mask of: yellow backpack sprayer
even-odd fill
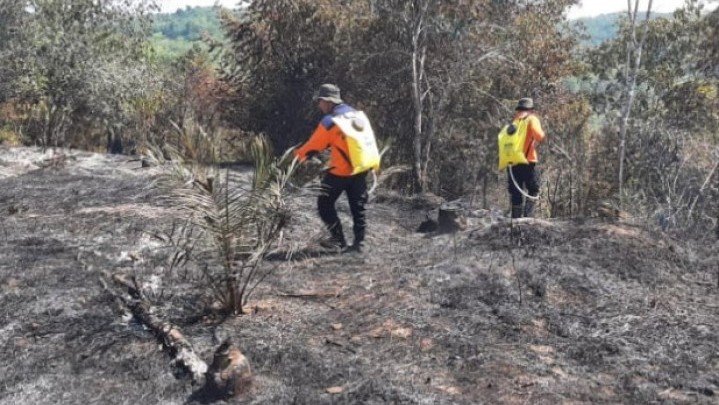
[[[509,173],[513,183],[517,190],[525,197],[532,200],[538,200],[539,196],[532,196],[527,193],[520,187],[515,178],[512,170],[512,166],[522,164],[528,164],[527,155],[529,150],[524,150],[528,129],[528,120],[529,116],[514,120],[511,124],[504,127],[498,136],[499,158],[499,169],[502,170],[508,168]],[[529,149],[532,144],[530,143]]]

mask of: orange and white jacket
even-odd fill
[[[329,114],[325,115],[307,142],[295,150],[295,155],[302,161],[306,160],[308,156],[314,153],[318,153],[328,148],[331,148],[329,164],[330,167],[329,172],[335,175],[344,177],[351,176],[353,172],[353,168],[350,161],[347,143],[345,135],[333,121],[333,116],[355,111],[353,108],[345,104],[338,104]]]
[[[536,146],[545,139],[545,134],[541,126],[539,118],[533,113],[529,111],[518,111],[514,117],[514,121],[526,118],[528,120],[527,133],[524,147],[525,155],[529,163],[535,163],[538,161],[537,157]]]

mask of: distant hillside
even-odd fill
[[[204,32],[215,38],[221,38],[222,34],[218,17],[213,7],[188,7],[184,9],[179,9],[173,13],[164,13],[156,14],[153,21],[152,42],[159,57],[164,60],[172,60],[186,52],[195,44],[202,44],[201,39]]]
[[[166,60],[171,60],[183,54],[195,44],[201,42],[202,33],[207,33],[214,38],[221,38],[222,34],[219,21],[216,12],[213,7],[187,7],[172,13],[164,13],[156,14],[154,20],[152,42],[160,58]],[[619,12],[615,13],[605,14],[594,17],[587,17],[573,20],[573,24],[583,24],[586,28],[589,39],[585,41],[586,45],[595,46],[615,36],[618,28],[618,23],[625,13]],[[672,13],[653,14],[653,18],[671,18]]]
[[[184,9],[178,9],[175,13],[157,14],[155,17],[153,27],[153,34],[160,34],[169,39],[183,39],[189,41],[199,40],[203,32],[207,32],[212,36],[218,38],[221,36],[220,25],[215,10],[211,7],[188,7]]]
[[[587,17],[574,20],[574,24],[581,23],[586,27],[589,38],[586,42],[587,45],[595,46],[607,40],[612,38],[616,35],[619,21],[627,13],[621,12],[604,14],[594,17]],[[654,13],[651,18],[671,18],[673,14],[669,13]]]

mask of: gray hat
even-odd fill
[[[315,100],[324,100],[335,104],[339,104],[343,103],[343,102],[340,96],[340,88],[333,84],[324,84],[321,85],[317,94],[315,97]]]
[[[534,107],[533,99],[531,98],[523,98],[518,101],[518,102],[517,106],[515,110],[520,111],[532,110]]]

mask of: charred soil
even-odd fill
[[[156,315],[178,326],[200,356],[209,362],[216,347],[228,336],[237,343],[253,368],[253,387],[236,398],[216,402],[270,404],[657,403],[717,403],[719,399],[719,290],[716,240],[680,241],[649,227],[604,221],[522,220],[509,223],[501,219],[469,217],[466,230],[444,236],[414,232],[425,218],[414,200],[381,194],[370,206],[367,251],[362,254],[299,255],[282,264],[255,292],[245,315],[225,319],[212,315],[198,283],[201,274],[197,263],[169,269],[170,249],[152,235],[165,232],[180,218],[146,187],[158,172],[128,157],[69,151],[44,153],[32,148],[0,149],[0,214],[3,218],[0,245],[0,348],[4,360],[0,367],[0,404],[142,404],[207,402],[159,346],[153,334],[124,312],[98,282],[104,272],[134,276],[144,285]],[[320,230],[312,195],[298,195],[288,234],[299,237]],[[339,204],[343,221],[348,226],[348,207]]]

